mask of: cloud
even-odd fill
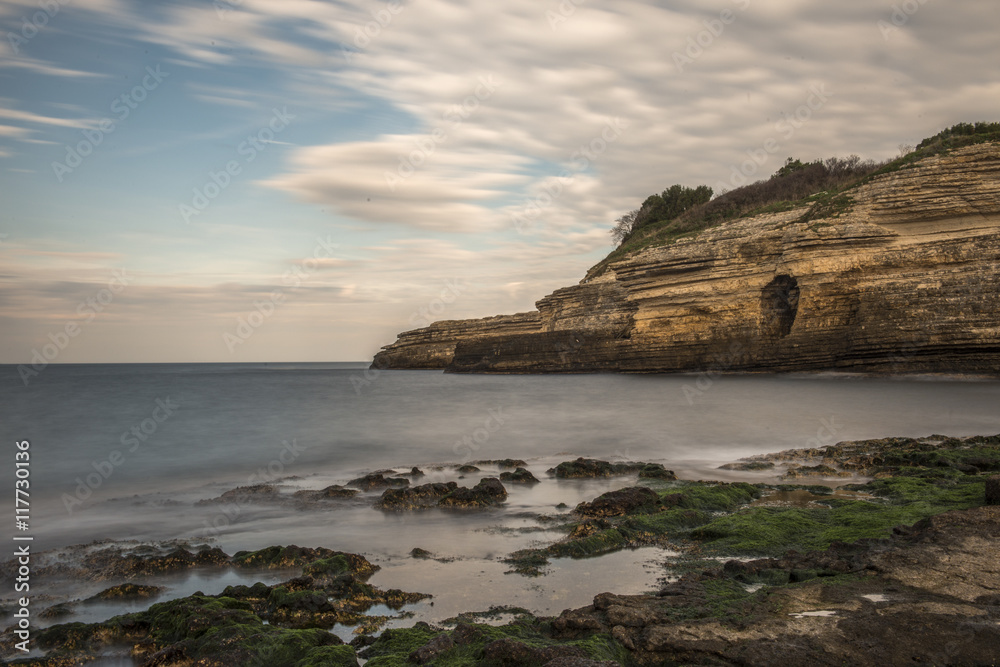
[[[384,136],[372,142],[353,142],[305,148],[295,151],[291,159],[293,171],[261,182],[268,186],[290,192],[308,201],[335,206],[349,217],[376,223],[391,223],[431,230],[459,232],[497,228],[503,219],[481,204],[503,196],[505,189],[526,182],[525,176],[516,172],[528,162],[524,157],[508,153],[479,151],[453,152],[428,136]]]
[[[93,126],[94,121],[81,119],[71,119],[52,117],[21,110],[0,108],[0,118],[2,118],[29,123],[65,127],[86,129]]]
[[[0,67],[25,69],[35,73],[51,76],[69,78],[108,78],[106,74],[85,71],[61,67],[40,60],[28,58],[15,58],[5,57],[0,59]]]
[[[6,125],[0,125],[0,136],[18,138],[22,138],[31,133],[31,129]]]

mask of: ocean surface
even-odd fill
[[[0,425],[9,462],[2,467],[5,488],[14,489],[14,441],[30,440],[31,500],[30,527],[35,552],[105,539],[213,543],[231,553],[280,543],[361,552],[382,566],[372,584],[434,593],[436,605],[418,604],[417,617],[433,620],[506,602],[547,614],[588,603],[595,593],[648,591],[664,575],[670,552],[649,548],[581,562],[556,561],[546,577],[530,579],[508,574],[498,558],[518,548],[552,541],[562,535],[530,518],[634,482],[624,479],[555,482],[544,475],[549,466],[578,456],[661,462],[684,479],[720,479],[734,474],[716,470],[718,465],[747,455],[875,437],[994,434],[1000,432],[1000,382],[933,378],[877,379],[837,376],[583,375],[510,376],[453,375],[432,371],[367,371],[367,364],[188,364],[52,365],[24,385],[15,366],[0,366]],[[311,511],[286,505],[244,506],[233,514],[218,504],[196,504],[238,486],[269,481],[287,490],[320,489],[374,470],[419,466],[429,474],[423,481],[455,480],[468,485],[499,471],[489,466],[460,480],[454,468],[433,471],[433,466],[509,457],[525,459],[542,483],[533,487],[507,486],[511,496],[505,508],[481,512],[382,513],[370,507],[375,495]],[[195,573],[170,579],[171,595],[221,591],[236,575],[210,577]],[[451,562],[415,560],[407,556],[414,546],[429,550]]]

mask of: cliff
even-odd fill
[[[375,357],[378,368],[443,368],[455,372],[509,372],[836,371],[883,373],[959,373],[1000,374],[1000,166],[1000,143],[990,142],[953,149],[876,176],[823,204],[806,204],[786,211],[740,219],[701,231],[696,237],[642,250],[612,263],[600,274],[538,300],[537,312],[478,320],[442,322],[404,334]]]

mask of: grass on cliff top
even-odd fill
[[[978,122],[974,123],[960,123],[920,142],[914,150],[895,159],[883,162],[861,161],[856,155],[846,159],[832,158],[826,161],[806,164],[790,172],[784,167],[769,178],[724,192],[705,204],[695,207],[674,219],[651,224],[627,240],[587,272],[585,281],[601,276],[614,262],[647,248],[666,246],[681,240],[698,236],[702,231],[740,219],[765,214],[786,212],[798,208],[808,207],[799,222],[825,218],[837,218],[850,210],[853,200],[847,193],[879,176],[910,167],[922,160],[937,155],[946,154],[955,149],[988,142],[1000,142],[1000,122]]]

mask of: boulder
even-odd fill
[[[501,473],[499,478],[501,482],[505,482],[527,484],[539,483],[539,480],[529,471],[521,466],[512,471],[505,471]]]

